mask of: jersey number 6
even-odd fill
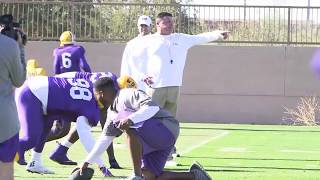
[[[72,66],[71,55],[70,53],[63,53],[62,56],[62,64],[64,68],[70,68]]]

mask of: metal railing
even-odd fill
[[[175,18],[175,32],[194,34],[219,29],[223,29],[231,31],[230,38],[222,43],[263,44],[307,45],[320,45],[320,7],[267,6],[244,6],[200,5],[162,4],[108,3],[63,2],[48,1],[34,2],[10,2],[0,3],[0,14],[11,13],[18,19],[23,19],[22,29],[27,33],[30,40],[57,40],[62,32],[66,30],[70,30],[75,33],[78,41],[99,41],[126,42],[137,35],[137,19],[141,14],[149,15],[153,20],[159,12],[166,11],[172,13]]]

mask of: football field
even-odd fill
[[[320,127],[288,126],[261,125],[207,124],[182,123],[180,136],[177,142],[177,146],[178,152],[182,155],[175,160],[181,165],[174,167],[166,167],[169,169],[179,171],[187,170],[194,160],[201,163],[213,179],[230,180],[289,180],[313,180],[320,179]],[[57,164],[49,159],[48,155],[56,146],[56,142],[51,142],[46,144],[42,158],[45,165],[56,172],[52,175],[45,175],[33,174],[26,172],[24,166],[15,165],[15,179],[19,180],[34,179],[44,180],[45,179],[67,179],[75,166],[65,166]],[[125,135],[115,140],[114,145],[117,159],[119,163],[125,169],[119,170],[111,170],[116,177],[112,179],[120,179],[131,174],[131,163],[125,142]],[[84,159],[86,153],[78,141],[69,151],[69,157],[78,162]],[[96,165],[92,165],[95,169],[95,175],[93,179],[103,179]],[[94,129],[94,133],[96,137],[100,134],[100,127]],[[30,156],[30,152],[26,152],[26,159],[29,160]],[[108,164],[106,152],[103,157]]]

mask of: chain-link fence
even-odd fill
[[[22,20],[22,28],[27,34],[30,40],[57,40],[62,31],[69,30],[75,33],[78,41],[100,41],[125,42],[136,36],[138,32],[136,23],[139,16],[144,14],[150,16],[153,20],[159,12],[166,11],[172,13],[175,18],[175,32],[194,34],[218,29],[222,29],[231,31],[230,38],[222,43],[269,44],[306,45],[320,45],[320,7],[265,6],[232,6],[210,5],[192,5],[170,4],[144,4],[122,3],[100,3],[68,2],[40,1],[42,2],[22,2],[16,3],[12,2],[0,3],[0,14],[12,13],[17,20]]]

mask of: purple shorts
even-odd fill
[[[9,139],[1,143],[0,144],[0,161],[5,162],[5,163],[12,162],[14,160],[16,153],[18,149],[19,143],[19,135],[18,133]]]
[[[167,127],[164,126],[159,120],[155,119],[150,119],[144,122],[142,127],[139,128],[134,131],[140,140],[143,146],[143,150],[142,167],[148,170],[157,176],[162,175],[164,167],[171,150],[174,146],[176,140],[174,136]]]

